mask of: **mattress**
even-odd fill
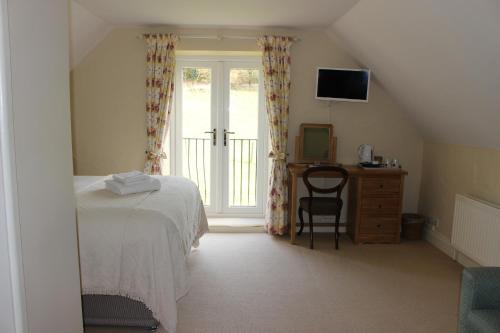
[[[105,190],[104,181],[107,177],[88,177],[76,176],[75,180],[82,288],[85,310],[88,315],[94,305],[103,303],[113,304],[128,300],[139,302],[126,304],[143,304],[156,320],[171,333],[175,333],[177,321],[177,312],[176,301],[186,294],[189,288],[189,282],[186,261],[192,246],[196,246],[200,237],[209,230],[200,194],[195,184],[185,178],[170,176],[165,177],[157,176],[163,187],[158,191],[119,196]],[[118,296],[123,298],[88,298],[84,296]],[[96,299],[103,302],[93,303]],[[86,316],[86,323],[90,317]]]

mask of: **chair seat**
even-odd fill
[[[314,215],[335,215],[341,211],[342,205],[342,200],[340,199],[329,197],[304,197],[299,199],[299,205],[304,211],[309,212],[309,203],[311,200],[311,210]]]
[[[490,333],[496,332],[500,332],[500,309],[482,309],[480,310],[472,310],[467,317],[469,323],[469,327],[472,332]]]

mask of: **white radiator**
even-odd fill
[[[500,207],[491,203],[483,201],[470,197],[456,194],[452,236],[452,244],[457,250],[484,266],[500,266]]]

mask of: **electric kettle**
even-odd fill
[[[363,144],[358,147],[358,152],[359,162],[362,163],[371,163],[373,160],[373,154],[374,148],[372,145],[368,144]]]

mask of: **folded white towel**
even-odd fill
[[[150,176],[147,175],[142,172],[138,171],[132,171],[130,172],[115,174],[112,176],[113,180],[117,181],[123,184],[128,184],[142,181],[149,180]]]
[[[119,181],[113,178],[111,179],[114,181],[122,185],[127,186],[134,186],[140,184],[149,184],[152,178],[151,176],[145,175],[145,177],[143,177],[135,179],[128,180],[124,182]]]
[[[149,180],[138,182],[131,184],[126,185],[119,182],[111,179],[105,180],[106,189],[116,194],[121,195],[125,195],[135,193],[154,191],[161,189],[161,182],[157,179],[149,176]]]
[[[145,175],[140,175],[135,177],[131,177],[123,180],[120,180],[113,178],[114,180],[119,182],[123,184],[127,184],[150,180],[150,177],[151,176],[143,174]]]

